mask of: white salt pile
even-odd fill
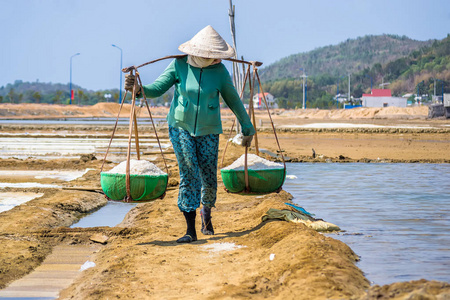
[[[130,162],[130,174],[137,175],[160,175],[167,174],[164,172],[151,162],[144,160],[137,160],[131,159]],[[127,163],[128,162],[124,161],[112,169],[105,173],[111,173],[126,174],[126,165]]]
[[[282,169],[283,165],[282,164],[273,162],[260,157],[254,154],[248,154],[247,157],[247,163],[248,169],[254,170],[269,169]],[[230,165],[222,169],[227,170],[244,170],[245,159],[245,155],[243,155]]]

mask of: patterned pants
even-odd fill
[[[190,135],[188,131],[182,129],[169,126],[169,136],[173,146],[177,159],[179,165],[180,181],[178,199],[178,207],[183,212],[188,212],[195,211],[200,205],[200,201],[204,206],[211,207],[215,207],[217,188],[217,167],[219,138],[219,134],[211,134],[203,136],[194,137]]]

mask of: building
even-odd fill
[[[253,104],[254,108],[263,108],[265,107],[264,102],[263,95],[262,93],[258,93],[253,96]],[[267,93],[264,93],[265,98],[270,109],[271,108],[278,108],[278,106],[273,95],[269,93],[265,92]]]
[[[362,98],[362,105],[365,107],[387,107],[391,106],[400,107],[407,107],[407,99],[402,97],[392,97],[390,89],[372,89],[371,94],[363,94],[361,100]]]

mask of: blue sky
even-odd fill
[[[0,87],[17,80],[62,83],[68,83],[70,79],[70,57],[77,52],[82,54],[73,58],[72,82],[92,90],[119,88],[120,51],[110,45],[115,44],[123,49],[123,66],[138,65],[153,59],[172,54],[179,54],[178,45],[190,39],[194,34],[207,25],[211,25],[231,44],[231,38],[228,14],[229,0],[130,0],[126,1],[112,0],[0,0]],[[309,51],[322,46],[337,44],[347,39],[372,34],[376,35],[385,33],[403,35],[419,40],[442,39],[450,33],[450,0],[309,0],[233,0],[236,10],[237,50],[245,59],[263,61],[265,66],[291,54]],[[153,81],[164,69],[169,62],[163,61],[141,69],[141,78],[147,83]]]

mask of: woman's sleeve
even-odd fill
[[[143,86],[144,92],[147,98],[156,98],[163,95],[167,90],[175,84],[176,80],[176,71],[175,66],[176,60],[173,60],[161,75],[151,84]]]
[[[242,132],[244,136],[249,136],[255,134],[255,130],[241,100],[232,82],[229,74],[225,67],[223,67],[224,70],[222,78],[222,86],[220,92],[225,102],[228,106],[233,112],[236,116],[242,128]]]

